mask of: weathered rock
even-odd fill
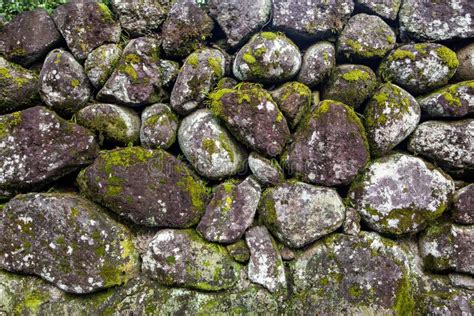
[[[178,62],[170,60],[168,60],[160,59],[159,63],[161,68],[162,74],[162,84],[163,86],[168,88],[172,87],[178,76],[180,70],[180,66]]]
[[[454,184],[451,178],[426,163],[422,159],[407,155],[396,153],[371,162],[367,168],[352,184],[350,189],[349,198],[352,204],[357,210],[366,224],[376,231],[392,235],[399,235],[416,233],[424,229],[428,222],[433,220],[440,216],[447,207],[450,197],[454,190]]]
[[[424,264],[424,268],[430,271],[440,271],[453,270],[462,273],[474,274],[474,226],[464,226],[446,223],[444,224],[438,223],[438,224],[428,227],[424,233],[420,236],[419,243],[420,251]]]
[[[415,154],[419,154],[435,162],[439,165],[444,167],[450,171],[450,169],[463,169],[470,170],[474,169],[474,119],[466,119],[453,122],[433,121],[428,121],[419,125],[411,136],[408,145],[408,149]]]
[[[234,136],[249,148],[265,155],[273,157],[279,155],[282,151],[290,136],[290,132],[285,118],[274,101],[269,93],[258,85],[248,84],[236,89],[222,89],[212,93],[209,97],[211,101],[211,109],[214,115],[223,120]]]
[[[140,147],[130,147],[102,153],[92,165],[81,171],[77,179],[82,193],[120,215],[127,218],[140,225],[180,228],[189,227],[197,223],[204,212],[208,193],[204,183],[181,161],[161,149],[153,150],[147,150]]]
[[[223,246],[207,242],[197,235],[193,229],[181,230],[164,229],[158,232],[150,243],[149,248],[143,259],[142,270],[162,284],[186,287],[209,291],[215,291],[230,288],[237,282],[240,266],[232,260]]]
[[[260,185],[251,177],[249,177],[238,184],[231,182],[226,182],[222,183],[216,187],[213,197],[207,207],[205,213],[196,229],[205,239],[212,242],[225,243],[232,243],[237,241],[243,236],[247,228],[251,226],[255,215],[260,198],[261,190]]]
[[[291,128],[295,128],[309,109],[311,102],[311,90],[303,84],[298,82],[288,82],[270,92],[271,96],[277,104],[279,108],[285,116]]]
[[[232,244],[226,246],[226,248],[229,254],[234,260],[238,262],[245,263],[249,261],[250,257],[250,252],[244,240],[240,240]]]
[[[167,18],[162,27],[163,49],[167,55],[179,57],[185,57],[200,47],[204,42],[206,38],[210,36],[214,26],[213,20],[192,0],[176,0],[172,5]]]
[[[236,78],[242,81],[246,80],[267,83],[272,83],[286,81],[297,75],[300,69],[302,61],[299,49],[292,41],[283,34],[270,32],[262,32],[253,36],[248,43],[241,48],[235,57],[233,65],[233,73]]]
[[[459,64],[458,68],[455,74],[455,78],[460,81],[467,80],[474,80],[474,60],[472,57],[474,54],[474,43],[472,43],[456,51],[457,59],[458,57]]]
[[[41,70],[39,80],[39,86],[41,99],[44,103],[62,116],[69,117],[84,107],[92,96],[90,83],[83,68],[74,58],[69,52],[59,49],[55,49],[48,54]]]
[[[282,260],[286,261],[290,261],[294,259],[295,258],[295,254],[294,251],[289,248],[285,246],[284,245],[280,251],[280,255],[281,253]]]
[[[396,21],[398,13],[402,0],[356,0],[355,3],[356,9],[363,12],[368,12],[368,13],[377,15],[387,20],[392,21]]]
[[[217,90],[228,88],[228,89],[232,89],[238,84],[237,80],[234,79],[229,77],[225,77],[218,81],[215,88]]]
[[[453,197],[452,212],[452,219],[456,222],[462,224],[474,224],[474,184],[470,184],[456,191]]]
[[[181,150],[191,164],[198,173],[207,178],[214,179],[218,179],[227,177],[236,174],[244,168],[247,157],[247,153],[239,144],[211,113],[209,110],[203,109],[194,112],[183,119],[178,130],[178,139]]]
[[[131,235],[125,227],[114,221],[106,215],[104,210],[93,203],[76,194],[42,193],[30,193],[25,195],[19,195],[7,203],[0,214],[0,226],[2,233],[0,248],[0,266],[6,270],[38,275],[65,291],[82,294],[124,283],[138,272],[139,267],[138,254],[134,247]]]
[[[448,40],[458,38],[469,38],[474,36],[474,24],[471,19],[472,12],[474,12],[474,4],[470,1],[463,0],[457,1],[428,2],[421,0],[407,0],[402,3],[399,14],[400,31],[414,38],[421,41],[435,41]]]
[[[339,33],[343,28],[345,23],[349,18],[354,8],[354,4],[352,0],[331,1],[327,2],[319,0],[302,1],[294,0],[273,0],[273,26],[293,36],[314,39],[321,39],[331,37],[335,33]]]
[[[7,59],[26,67],[39,60],[47,54],[51,50],[59,45],[62,40],[62,36],[58,31],[52,19],[44,9],[35,9],[37,10],[23,12],[16,16],[0,30],[0,53],[4,54]]]
[[[383,58],[388,52],[394,48],[396,40],[396,36],[393,30],[378,16],[361,13],[350,18],[345,27],[338,38],[337,47],[338,54],[342,55],[348,59],[353,60],[357,60],[368,61]]]
[[[248,229],[245,235],[245,239],[250,251],[250,260],[248,266],[248,276],[251,281],[255,283],[263,286],[273,293],[284,294],[287,290],[287,284],[284,266],[276,243],[273,239],[265,226],[255,226],[249,229]]]
[[[301,182],[285,182],[273,188],[266,189],[262,197],[262,202],[259,211],[260,218],[277,239],[287,246],[293,248],[300,248],[334,231],[342,225],[345,217],[345,208],[342,200],[335,190],[331,188],[319,187]]]
[[[133,111],[127,108],[111,104],[99,104],[95,103],[89,105],[77,112],[75,117],[78,124],[83,126],[94,132],[98,137],[99,140],[109,144],[127,145],[131,143],[136,145],[139,141],[140,127],[140,117]]]
[[[313,88],[321,83],[330,73],[336,64],[336,54],[334,45],[332,43],[323,41],[325,42],[319,42],[309,47],[305,52],[303,57],[301,69],[296,79],[312,88]]]
[[[125,31],[132,36],[137,36],[144,35],[157,30],[165,20],[168,12],[173,1],[167,0],[111,0],[110,2],[112,10],[117,14],[121,25],[124,30]]]
[[[251,152],[248,158],[248,164],[250,169],[252,173],[261,184],[266,185],[274,185],[284,180],[284,175],[282,169],[276,160],[270,160],[262,156],[255,152]]]
[[[103,102],[120,104],[133,107],[160,102],[163,98],[165,94],[162,85],[162,70],[159,64],[160,41],[152,37],[142,37],[130,41],[125,48],[122,56],[116,68],[112,74],[98,94],[97,99]]]
[[[348,207],[346,210],[345,215],[345,219],[342,228],[343,233],[347,234],[348,235],[358,236],[360,234],[361,230],[360,220],[361,220],[359,213],[354,208]]]
[[[175,142],[178,128],[178,117],[173,113],[168,105],[160,103],[145,108],[141,115],[140,141],[143,147],[150,148],[160,148],[167,149]]]
[[[474,277],[463,274],[454,273],[450,273],[449,276],[450,281],[453,286],[465,288],[470,290],[474,290]]]
[[[0,168],[0,199],[11,196],[17,193],[37,189],[87,164],[91,163],[98,153],[98,146],[92,134],[82,127],[68,122],[60,118],[54,113],[43,107],[33,107],[20,112],[16,112],[12,114],[0,116]]]
[[[216,83],[223,77],[225,69],[225,55],[216,49],[204,48],[193,53],[187,57],[182,68],[181,68],[171,93],[170,104],[173,109],[180,114],[184,115],[189,113],[195,109],[206,97]]]
[[[419,104],[424,113],[429,117],[461,117],[474,112],[474,80],[472,80],[446,86],[426,96],[418,98]]]
[[[413,132],[420,120],[420,107],[414,97],[404,90],[390,83],[386,83],[380,87],[366,105],[364,114],[367,136],[372,153],[379,156],[386,154]]]
[[[339,102],[328,100],[320,102],[317,108],[311,112],[299,126],[293,137],[294,141],[290,144],[282,157],[282,164],[290,173],[305,181],[326,186],[343,185],[349,184],[360,170],[361,171],[369,160],[369,149],[364,128],[360,120],[351,108]]]
[[[456,71],[459,63],[455,53],[448,48],[442,45],[434,43],[422,43],[420,44],[410,44],[402,46],[392,51],[381,63],[378,70],[379,74],[384,81],[388,81],[398,85],[410,92],[414,94],[419,94],[426,93],[447,84]]]
[[[13,63],[7,61],[7,60],[0,56],[0,114],[2,114],[23,109],[33,105],[40,99],[38,91],[38,75],[33,71],[31,71]]]
[[[328,99],[338,101],[346,104],[354,108],[358,108],[367,98],[371,97],[378,85],[377,78],[375,74],[369,67],[361,65],[344,64],[336,67],[334,69],[330,76],[322,88],[322,99]]]
[[[227,43],[233,47],[241,45],[254,33],[261,29],[270,17],[272,6],[271,0],[262,0],[252,1],[248,0],[244,1],[231,1],[209,0],[209,6],[210,16],[214,18],[227,36]]]
[[[85,61],[84,65],[85,71],[88,77],[94,88],[98,89],[102,88],[105,83],[112,73],[120,58],[122,54],[122,50],[120,46],[116,44],[106,44],[99,47],[95,49],[90,53]]]

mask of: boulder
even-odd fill
[[[303,56],[301,69],[297,77],[298,81],[312,88],[313,88],[323,82],[332,71],[336,64],[336,53],[334,45],[329,42],[323,41],[312,45],[306,50]]]
[[[451,211],[452,215],[452,219],[457,223],[464,224],[474,224],[474,184],[470,184],[458,190],[454,193],[452,201],[453,201]]]
[[[157,148],[167,149],[175,142],[178,128],[178,119],[167,104],[157,103],[144,109],[141,115],[140,141],[143,147],[154,149]]]
[[[262,156],[255,152],[251,152],[248,158],[248,164],[250,169],[252,173],[259,182],[264,185],[274,185],[284,180],[284,175],[283,171],[281,167],[276,160],[270,160]]]
[[[104,85],[112,73],[120,58],[122,54],[122,50],[120,46],[116,44],[105,44],[95,49],[90,53],[85,61],[84,65],[85,71],[92,85],[97,89],[101,89]]]
[[[472,43],[467,45],[456,51],[457,59],[458,57],[459,64],[458,68],[455,74],[455,78],[460,81],[469,80],[474,80],[474,61],[472,57],[474,53],[474,43]]]
[[[377,15],[390,22],[396,21],[398,13],[402,0],[392,0],[388,1],[384,0],[355,0],[355,8],[359,11]]]
[[[295,81],[293,82],[288,82],[278,87],[270,93],[280,109],[285,116],[289,124],[290,128],[294,129],[308,111],[311,103],[312,92],[308,87],[301,83]]]

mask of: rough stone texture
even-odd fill
[[[260,186],[253,177],[249,177],[240,183],[225,182],[216,187],[214,195],[207,207],[205,213],[196,229],[205,239],[212,242],[225,243],[233,243],[240,239],[244,234],[247,228],[252,224],[260,198],[261,190]]]
[[[345,185],[350,183],[359,171],[361,171],[369,160],[369,150],[364,128],[354,111],[349,107],[339,102],[328,100],[321,102],[317,108],[311,112],[299,126],[293,137],[293,141],[288,147],[282,158],[282,163],[289,173],[305,181],[326,186]]]
[[[98,153],[98,146],[92,133],[82,127],[59,118],[55,113],[38,106],[19,112],[7,115],[0,116],[0,165],[0,199],[11,196],[18,192],[24,192],[37,189],[87,164],[91,163]]]
[[[471,43],[456,51],[456,54],[459,62],[459,66],[456,72],[455,77],[458,81],[467,80],[474,80],[474,43]]]
[[[432,271],[440,271],[453,270],[462,273],[474,274],[474,227],[446,223],[442,224],[439,223],[428,228],[422,235],[419,240],[420,253],[423,259],[425,269]]]
[[[181,68],[171,93],[170,104],[173,109],[179,114],[186,115],[195,109],[206,97],[215,84],[223,77],[225,70],[225,56],[220,50],[205,48],[204,49],[196,51],[187,57],[182,68]]]
[[[377,15],[385,19],[390,21],[394,21],[397,19],[397,15],[402,1],[400,0],[356,0],[355,2],[356,9],[360,11],[366,12]]]
[[[407,0],[402,3],[399,14],[400,31],[419,41],[437,41],[461,38],[468,38],[474,36],[474,24],[472,20],[472,12],[474,12],[474,2],[465,0],[459,1],[449,0],[437,2],[428,2],[421,0]]]
[[[150,243],[147,252],[143,258],[142,269],[152,277],[162,284],[180,286],[202,290],[211,291],[216,291],[232,287],[238,279],[240,266],[232,260],[223,246],[207,242],[197,235],[195,231],[190,229],[186,230],[179,230],[165,229],[158,232]]]
[[[388,52],[394,48],[396,40],[396,36],[393,30],[378,16],[361,13],[350,18],[344,29],[338,37],[337,46],[337,53],[351,60],[360,60],[364,61],[383,58]]]
[[[323,82],[336,65],[336,53],[334,45],[332,43],[323,41],[312,45],[306,50],[303,57],[301,69],[296,79],[312,88],[313,88]]]
[[[0,217],[0,228],[2,232],[0,239],[0,267],[12,271],[38,275],[65,291],[82,294],[124,283],[138,272],[138,254],[133,244],[131,236],[126,228],[109,218],[102,209],[93,203],[76,194],[46,193],[30,193],[25,195],[18,195],[3,207]]]
[[[248,164],[250,169],[252,173],[259,182],[264,185],[274,185],[284,180],[284,175],[282,169],[276,160],[270,160],[262,156],[255,152],[251,152],[248,158]]]
[[[270,17],[272,5],[271,0],[257,0],[231,1],[209,0],[209,6],[210,16],[215,19],[226,35],[228,44],[233,47],[241,45],[254,33],[261,29]]]
[[[91,104],[80,110],[75,117],[78,124],[83,126],[94,132],[98,136],[99,142],[114,144],[125,146],[131,143],[136,145],[139,141],[140,125],[140,117],[133,111],[127,108],[111,104]]]
[[[360,234],[361,230],[361,226],[360,224],[361,218],[359,214],[356,209],[349,207],[346,210],[345,215],[345,219],[342,228],[343,233],[347,234],[348,235],[358,236]]]
[[[419,158],[403,154],[397,153],[372,161],[367,168],[351,185],[349,196],[350,201],[360,214],[365,223],[371,228],[379,232],[392,235],[399,235],[416,233],[424,229],[429,221],[434,220],[442,214],[447,206],[451,195],[454,191],[454,184],[451,178],[445,175],[442,171],[435,169]]]
[[[426,93],[447,84],[456,71],[459,63],[455,53],[445,46],[434,43],[423,43],[419,44],[410,44],[402,46],[390,52],[380,65],[378,70],[379,74],[384,81],[388,81],[398,85],[410,92],[414,94],[419,94]]]
[[[129,42],[125,48],[116,68],[112,74],[98,94],[97,99],[102,102],[115,103],[133,107],[160,102],[166,93],[163,91],[162,82],[163,78],[161,68],[159,64],[160,40],[153,37],[140,37]]]
[[[372,96],[379,83],[375,74],[369,67],[361,65],[343,64],[345,65],[336,66],[330,76],[322,88],[322,100],[326,99],[338,101],[346,104],[354,108],[358,108],[366,99]]]
[[[367,136],[372,153],[379,156],[386,154],[413,132],[420,120],[420,107],[414,97],[404,90],[397,86],[390,83],[386,83],[380,87],[366,105],[364,114]]]
[[[250,257],[250,252],[244,240],[240,240],[232,244],[226,246],[226,248],[229,254],[234,260],[238,262],[245,263],[249,261]]]
[[[210,95],[212,112],[219,118],[223,120],[234,136],[249,148],[267,156],[273,157],[279,155],[282,151],[290,136],[290,132],[285,118],[274,101],[269,93],[258,85],[250,84],[240,86],[236,89],[222,89],[215,92]]]
[[[288,247],[295,248],[300,248],[334,231],[342,225],[345,217],[345,208],[342,200],[334,189],[315,186],[301,182],[285,182],[273,188],[266,189],[262,197],[262,205],[259,209],[260,219],[279,240]]]
[[[94,49],[106,43],[116,43],[120,40],[121,30],[119,23],[114,20],[112,13],[106,5],[102,3],[93,1],[74,1],[62,5],[55,9],[52,17],[58,29],[66,41],[68,47],[76,58],[81,61],[85,60],[90,52]]]
[[[178,132],[178,140],[181,150],[191,164],[198,173],[207,178],[214,179],[218,179],[227,177],[236,174],[244,168],[247,157],[247,153],[242,147],[211,113],[209,110],[202,109],[196,111],[184,118],[181,122]]]
[[[176,0],[173,4],[167,18],[162,27],[163,49],[167,55],[179,57],[185,57],[198,48],[203,45],[206,38],[210,36],[214,26],[213,20],[192,0]]]
[[[238,84],[237,80],[234,79],[229,77],[225,77],[218,81],[215,88],[217,90],[228,88],[228,89],[232,89]]]
[[[277,104],[279,108],[285,116],[290,127],[290,128],[294,129],[309,109],[311,102],[312,91],[302,83],[296,82],[288,82],[270,92],[271,96]]]
[[[474,224],[474,184],[470,184],[456,191],[454,195],[452,200],[453,202],[451,211],[452,215],[452,219],[456,222],[462,224]]]
[[[339,33],[343,28],[345,23],[349,18],[354,8],[354,4],[352,0],[341,0],[333,1],[311,0],[307,1],[291,0],[273,0],[273,26],[293,36],[314,39],[322,39],[330,37],[335,33]]]
[[[44,103],[62,116],[69,117],[85,106],[91,97],[91,86],[83,67],[79,64],[69,52],[61,49],[55,49],[48,54],[41,70],[39,80],[39,86],[41,99]]]
[[[170,60],[168,60],[160,59],[159,64],[161,68],[162,72],[162,85],[167,88],[171,88],[176,80],[178,76],[180,70],[180,66],[178,62]]]
[[[62,36],[58,31],[53,21],[44,9],[36,9],[36,10],[24,12],[16,16],[4,27],[0,31],[0,53],[5,55],[7,59],[26,67],[39,60],[47,54],[51,50],[59,45],[62,40]]]
[[[81,171],[77,179],[82,193],[98,203],[140,225],[179,228],[189,227],[197,223],[204,212],[207,198],[207,190],[203,182],[181,161],[161,149],[153,150],[147,150],[140,147],[129,147],[105,152],[98,157],[92,165]]]
[[[178,128],[178,117],[173,113],[168,105],[160,103],[149,106],[144,109],[141,115],[140,141],[143,147],[148,148],[158,148],[167,149],[175,142]]]
[[[253,36],[250,41],[241,48],[235,57],[233,65],[233,73],[236,78],[243,81],[254,81],[266,83],[274,83],[288,80],[297,75],[302,63],[301,55],[298,47],[288,38],[284,34],[269,32],[262,32]]]
[[[108,79],[112,73],[120,58],[122,54],[122,50],[120,46],[116,44],[105,44],[95,49],[90,53],[85,61],[84,66],[85,71],[92,85],[97,89],[101,89]]]
[[[33,71],[31,71],[8,61],[0,56],[0,114],[2,114],[20,110],[33,105],[40,99],[38,91],[38,75]]]
[[[250,260],[248,266],[248,271],[249,279],[253,282],[261,285],[268,289],[270,292],[284,295],[287,289],[287,284],[284,266],[277,246],[275,242],[265,226],[255,226],[249,229],[248,229],[245,235],[245,239],[250,251]]]

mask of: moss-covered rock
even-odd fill
[[[160,59],[159,63],[162,73],[162,83],[164,87],[168,88],[172,88],[172,87],[176,80],[178,76],[180,69],[180,65],[178,62],[170,60]]]
[[[457,223],[464,224],[474,224],[474,184],[470,184],[456,191],[453,197],[452,201],[453,201],[451,210],[452,216],[453,221]]]
[[[309,87],[314,88],[326,79],[336,65],[336,53],[334,45],[329,42],[323,41],[312,45],[306,50],[303,57],[301,69],[297,77],[298,81],[309,86]]]
[[[274,100],[277,104],[279,108],[285,116],[291,128],[295,128],[297,125],[308,111],[311,103],[312,91],[305,85],[298,82],[288,82],[270,92]]]
[[[250,169],[252,173],[261,184],[266,185],[274,185],[284,180],[284,174],[282,169],[278,162],[274,159],[270,160],[262,156],[255,152],[253,152],[249,155],[248,164]]]
[[[167,104],[157,103],[144,109],[141,115],[140,141],[143,147],[154,149],[157,148],[167,149],[175,142],[178,128],[178,119]]]
[[[93,50],[87,57],[84,64],[85,71],[92,85],[97,89],[101,89],[106,82],[109,77],[112,73],[120,58],[122,54],[122,49],[119,45],[115,44],[105,44]]]
[[[392,0],[388,1],[382,0],[355,0],[356,10],[362,12],[366,12],[377,15],[391,22],[396,20],[400,6],[402,1],[400,0]]]
[[[249,261],[250,257],[250,252],[244,240],[241,239],[236,242],[232,244],[227,245],[226,248],[230,256],[232,256],[234,260],[238,262],[245,263]]]

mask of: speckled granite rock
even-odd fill
[[[145,108],[141,115],[140,141],[143,147],[150,148],[160,148],[167,149],[175,142],[178,128],[178,119],[167,104],[158,103]]]
[[[470,184],[456,191],[453,196],[453,203],[451,211],[452,215],[452,219],[456,222],[462,224],[474,224],[474,184]]]
[[[281,167],[276,160],[270,160],[262,156],[255,152],[251,152],[248,159],[248,164],[251,171],[258,181],[264,185],[274,185],[284,180],[284,175],[283,171]]]
[[[330,73],[336,65],[336,53],[334,45],[332,43],[323,41],[325,42],[319,42],[310,46],[305,52],[302,61],[301,69],[296,79],[312,88],[313,88],[322,82]]]
[[[472,57],[474,53],[474,43],[472,43],[467,45],[456,51],[456,54],[459,62],[459,66],[454,77],[458,80],[474,80],[474,60]]]
[[[105,83],[112,73],[120,58],[122,54],[122,50],[120,46],[116,44],[106,44],[99,47],[95,49],[90,53],[85,61],[84,66],[85,71],[90,81],[94,88],[98,89],[102,88]]]
[[[355,8],[363,12],[368,12],[368,13],[377,15],[387,20],[392,21],[396,20],[402,0],[355,0]]]

